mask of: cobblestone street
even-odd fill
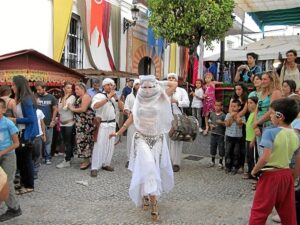
[[[74,158],[71,168],[57,170],[54,166],[62,160],[63,156],[53,157],[53,164],[48,166],[42,165],[34,192],[20,197],[21,206],[24,214],[3,224],[125,224],[154,224],[150,218],[150,212],[145,212],[135,206],[129,198],[128,191],[131,173],[124,167],[126,160],[125,139],[123,136],[123,142],[116,147],[113,159],[114,172],[100,171],[97,178],[91,178],[88,170],[83,171],[79,170],[80,159]],[[191,148],[189,144],[185,146],[185,157],[192,155],[200,155],[205,157],[198,161],[183,159],[181,172],[175,174],[175,187],[171,193],[163,195],[159,202],[161,220],[158,224],[172,224],[235,225],[247,225],[252,199],[251,182],[241,179],[241,175],[225,175],[224,170],[220,171],[215,168],[206,168],[208,161],[208,137],[202,137],[193,144],[198,148]],[[88,182],[88,186],[76,183],[78,181]],[[1,212],[6,208],[2,207]]]

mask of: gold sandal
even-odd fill
[[[158,211],[157,203],[157,199],[154,204],[153,202],[152,204],[151,217],[152,221],[159,221],[160,217],[160,215]]]
[[[150,204],[150,200],[149,196],[144,196],[143,199],[143,206],[142,207],[144,211],[148,211],[149,209]]]

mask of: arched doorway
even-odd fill
[[[147,56],[145,57],[143,57],[140,61],[138,67],[138,74],[146,75],[155,74],[155,66],[151,58]]]
[[[141,61],[142,63],[143,58],[150,58],[151,60],[151,73],[156,76],[159,77],[161,76],[161,58],[156,55],[153,57],[148,57],[152,55],[152,51],[151,50],[149,54],[148,51],[148,50],[146,45],[142,45],[134,52],[132,64],[132,72],[142,75],[139,69]],[[152,64],[153,62],[153,66]]]

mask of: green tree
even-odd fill
[[[157,37],[163,37],[170,43],[175,42],[181,46],[189,47],[191,54],[195,52],[201,38],[202,37],[207,47],[211,47],[212,40],[221,40],[232,25],[233,21],[232,14],[234,6],[234,0],[148,0],[150,12],[149,23]]]

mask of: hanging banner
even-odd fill
[[[177,52],[176,54],[177,47],[176,43],[172,43],[170,46],[170,58],[169,69],[169,73],[172,73],[170,72],[176,73],[176,66]]]
[[[60,62],[65,44],[67,36],[69,30],[69,26],[71,18],[72,10],[73,0],[54,0],[53,3],[53,59],[57,61],[58,62]]]

